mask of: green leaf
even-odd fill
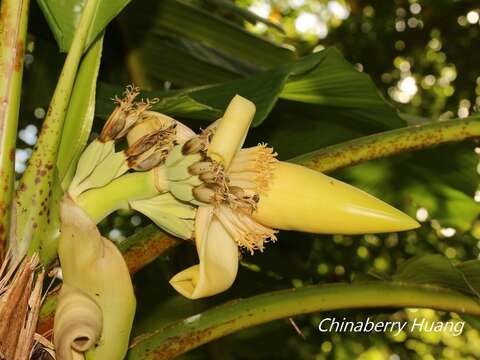
[[[293,98],[297,101],[317,104],[319,108],[328,108],[332,119],[337,116],[337,111],[341,113],[348,112],[350,117],[358,121],[365,122],[378,128],[393,128],[405,125],[394,109],[381,98],[369,77],[357,71],[345,61],[338,51],[332,48],[308,56],[298,61],[242,79],[236,80],[222,84],[171,92],[163,91],[144,92],[142,96],[153,97],[160,96],[164,102],[173,101],[181,108],[182,98],[185,103],[185,108],[191,105],[192,100],[215,111],[208,111],[201,114],[194,112],[193,118],[213,121],[223,112],[227,104],[235,94],[239,94],[253,101],[258,108],[253,123],[254,127],[261,124],[270,113],[279,98]],[[114,93],[120,93],[121,89],[102,85],[99,92],[98,104],[104,99],[111,98]],[[161,101],[152,109],[179,117],[180,113],[164,107]],[[342,84],[349,83],[349,86],[337,86],[338,79],[342,79]],[[189,118],[188,112],[182,111],[181,116]],[[103,115],[108,112],[104,110],[98,115]]]
[[[470,260],[457,265],[457,267],[462,273],[464,279],[472,293],[473,293],[480,297],[480,260]]]
[[[96,86],[102,52],[103,40],[103,35],[93,45],[86,54],[82,62],[77,75],[71,98],[65,120],[57,160],[58,175],[64,189],[66,189],[74,175],[78,159],[86,144],[90,133],[94,118]]]
[[[56,180],[56,165],[64,122],[75,80],[96,6],[96,0],[89,0],[83,11],[72,45],[66,59],[54,93],[36,145],[33,151],[27,167],[19,183],[15,197],[16,225],[14,238],[16,242],[13,249],[16,256],[22,256],[28,251],[32,253],[38,251],[42,240],[42,233],[41,229],[48,225],[50,213],[48,206],[51,202]]]
[[[207,11],[180,0],[164,0],[160,1],[143,1],[133,2],[122,20],[124,29],[133,35],[128,37],[137,40],[132,45],[144,42],[144,34],[152,33],[161,36],[167,32],[173,37],[181,36],[190,39],[235,58],[256,66],[267,68],[282,64],[295,59],[295,53],[288,49],[251,33],[234,23],[214,15]],[[155,46],[154,41],[150,46]],[[170,66],[176,66],[173,62]],[[158,57],[157,53],[154,59]]]
[[[284,34],[286,33],[281,24],[273,22],[266,18],[264,18],[248,10],[243,8],[228,0],[203,0],[205,3],[215,5],[219,7],[219,8],[237,16],[253,24],[261,23],[266,25],[279,31]]]
[[[367,74],[355,70],[336,49],[331,48],[304,58],[298,62],[292,70],[292,75],[282,91],[281,98],[337,108],[348,108],[351,116],[358,119],[367,119],[371,122],[378,122],[388,128],[393,128],[405,126],[405,122],[401,120],[393,106],[387,104],[378,91],[376,87]]]
[[[417,256],[406,261],[401,264],[391,279],[394,281],[411,284],[426,284],[435,285],[468,293],[472,293],[471,289],[466,281],[462,271],[452,265],[449,260],[441,255],[435,254],[429,254],[425,255]],[[480,268],[477,268],[477,273]]]
[[[144,92],[141,94],[150,98],[159,97],[159,102],[154,105],[152,110],[161,112],[180,119],[213,121],[222,116],[224,107],[228,104],[229,95],[234,95],[238,89],[236,86],[225,86],[220,89],[207,87],[203,88],[194,88],[191,92],[185,91],[166,91]],[[268,111],[277,99],[275,90],[282,86],[282,77],[270,77],[265,79],[272,88],[263,88],[258,85],[265,85],[261,76],[258,81],[246,82],[242,90],[244,93],[248,93],[251,98],[255,98],[260,107],[257,104],[257,114],[256,119],[262,120]],[[106,119],[113,109],[113,102],[110,100],[113,96],[121,94],[123,88],[100,82],[97,97],[96,116]],[[266,94],[263,92],[272,89],[272,91]],[[212,105],[207,105],[208,101]],[[244,81],[239,81],[240,84]]]
[[[61,51],[67,53],[73,40],[74,34],[81,14],[85,5],[88,0],[37,0],[46,18]],[[131,0],[109,0],[107,1],[98,1],[93,19],[85,44],[84,48],[87,49],[101,33],[108,24]]]
[[[219,83],[237,78],[253,71],[243,64],[213,49],[208,48],[201,44],[184,38],[180,36],[166,36],[148,32],[143,34],[130,29],[126,34],[127,42],[135,45],[129,52],[129,69],[133,80],[136,84],[146,88],[158,87],[162,88],[165,80],[172,82],[177,86],[193,86]]]

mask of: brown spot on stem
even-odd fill
[[[24,51],[24,44],[22,40],[19,40],[17,43],[16,50],[14,66],[14,71],[18,72],[21,71],[23,63]]]

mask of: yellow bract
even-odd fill
[[[275,163],[267,191],[260,197],[257,210],[252,215],[257,221],[264,225],[279,229],[328,234],[361,234],[402,231],[419,227],[418,223],[407,215],[382,201],[352,186],[318,172],[299,165],[282,162]]]
[[[254,103],[238,95],[236,95],[231,101],[226,110],[222,119],[220,119],[213,138],[208,148],[207,155],[227,168],[229,167],[230,163],[237,152],[242,146],[246,135],[255,114],[256,109]]]

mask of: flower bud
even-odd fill
[[[279,229],[328,234],[363,234],[402,231],[416,228],[420,225],[407,215],[382,201],[354,187],[318,172],[299,165],[283,162],[277,162],[273,167],[273,172],[268,188],[260,197],[257,209],[252,215],[257,221],[264,225]]]
[[[197,136],[190,139],[186,142],[185,143],[182,148],[182,153],[185,155],[198,153],[206,150],[207,145],[204,140]]]
[[[214,165],[212,162],[208,161],[199,161],[189,166],[188,169],[189,173],[193,175],[197,175],[208,172],[212,172],[214,169]]]
[[[207,184],[202,184],[193,188],[192,192],[194,197],[199,201],[205,203],[214,203],[222,199],[221,191],[221,187],[216,184],[205,183]]]

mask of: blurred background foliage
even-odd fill
[[[480,104],[480,54],[475,50],[480,36],[480,8],[475,1],[423,0],[364,0],[193,0],[180,2],[172,0],[134,0],[107,29],[100,76],[99,95],[106,95],[111,84],[123,86],[133,81],[144,89],[160,91],[219,83],[240,78],[293,61],[297,57],[335,46],[357,70],[369,74],[386,100],[398,108],[406,125],[467,116],[478,111]],[[244,256],[239,277],[230,291],[212,299],[190,302],[175,294],[167,282],[171,275],[196,261],[193,246],[183,243],[134,276],[140,308],[134,331],[138,334],[159,327],[159,318],[166,322],[204,310],[219,303],[271,290],[320,283],[361,279],[370,271],[393,272],[399,263],[415,255],[441,253],[454,263],[479,257],[480,233],[478,175],[480,147],[469,143],[451,145],[370,162],[337,172],[333,175],[366,190],[416,217],[423,225],[420,230],[397,234],[356,236],[317,236],[283,232],[277,244],[268,246],[266,253]],[[480,339],[478,331],[467,325],[462,336],[420,333],[380,334],[321,333],[316,329],[321,318],[330,315],[355,321],[369,317],[376,319],[459,319],[457,315],[416,309],[388,311],[356,311],[303,316],[293,319],[305,337],[299,335],[288,320],[278,321],[234,334],[204,346],[181,357],[185,359],[471,359],[480,358]],[[325,146],[398,126],[357,118],[332,108],[280,99],[265,121],[249,134],[248,143],[266,141],[274,146],[284,160]],[[35,1],[31,11],[18,147],[16,153],[16,173],[24,171],[64,59]],[[149,222],[145,217],[123,211],[101,222],[101,232],[118,243]],[[183,118],[195,129],[205,125],[206,121]],[[94,126],[97,131],[102,127],[101,113]]]

